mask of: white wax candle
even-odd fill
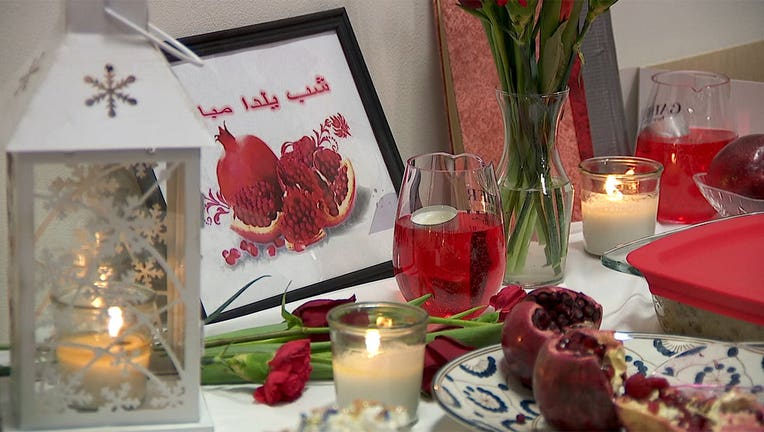
[[[136,400],[138,404],[142,402],[145,392],[147,378],[137,367],[148,368],[150,357],[150,343],[137,335],[126,335],[118,341],[107,333],[88,333],[63,338],[55,350],[61,376],[67,380],[77,379],[81,386],[76,387],[92,398],[89,402],[77,404],[77,408],[96,409],[104,403],[105,399],[101,392],[103,388],[111,392],[119,392],[123,384],[129,385],[127,396]]]
[[[406,408],[412,420],[416,418],[417,407],[419,401],[424,359],[424,345],[412,346],[402,344],[377,346],[379,351],[367,340],[367,350],[338,353],[333,359],[333,371],[338,407],[347,407],[357,400],[376,401],[389,406],[402,406]]]
[[[596,255],[600,255],[619,244],[624,243],[652,235],[655,231],[656,217],[658,202],[657,194],[627,194],[614,196],[600,193],[585,193],[582,202],[582,220],[586,251]]]

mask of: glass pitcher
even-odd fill
[[[730,81],[728,77],[717,73],[698,71],[670,71],[653,74],[651,94],[640,125],[635,155],[659,161],[664,167],[660,185],[660,194],[657,218],[660,222],[690,224],[712,219],[716,212],[701,194],[693,180],[694,173],[706,172],[714,156],[728,143],[737,137],[733,111],[730,105]]]

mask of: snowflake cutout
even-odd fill
[[[154,383],[152,382],[154,391],[158,394],[151,399],[150,404],[152,408],[160,409],[171,408],[178,408],[183,406],[183,397],[185,394],[185,386],[182,382],[178,382],[173,385],[172,383]]]
[[[134,396],[134,393],[131,389],[131,385],[126,382],[122,382],[118,389],[104,388],[101,389],[101,396],[104,401],[103,405],[99,406],[98,411],[101,412],[114,412],[122,410],[131,410],[137,408],[141,405],[142,401]]]
[[[136,81],[135,75],[130,75],[121,80],[115,81],[114,67],[110,64],[105,64],[105,83],[99,80],[90,76],[85,76],[84,81],[100,91],[84,101],[87,106],[91,106],[105,99],[107,100],[108,115],[112,118],[116,116],[116,103],[119,100],[130,105],[137,105],[137,100],[126,93],[119,91]]]

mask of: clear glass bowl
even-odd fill
[[[764,341],[764,326],[759,325],[696,307],[657,295],[652,295],[656,315],[663,331],[669,334],[680,335],[730,341],[750,341],[759,340]],[[627,256],[632,252],[657,240],[684,230],[728,220],[723,218],[686,226],[618,246],[604,253],[601,257],[601,263],[606,267],[624,273],[639,276],[644,276],[641,272],[627,261]],[[731,218],[748,217],[751,215],[731,216]]]
[[[698,173],[693,176],[695,182],[702,194],[707,200],[721,216],[725,217],[764,211],[764,199],[756,199],[748,197],[711,186],[706,183],[706,173]]]

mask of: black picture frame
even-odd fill
[[[203,59],[207,56],[241,50],[266,44],[330,32],[336,33],[375,138],[396,194],[399,193],[404,169],[403,163],[354,33],[347,12],[343,7],[330,10],[258,24],[180,38],[179,41]],[[388,260],[335,277],[288,291],[285,295],[286,303],[349,287],[393,276],[392,261]],[[224,311],[209,323],[228,320],[281,305],[283,295],[274,295],[269,297]],[[202,304],[203,319],[217,306]],[[172,65],[180,61],[169,54],[165,54]]]

